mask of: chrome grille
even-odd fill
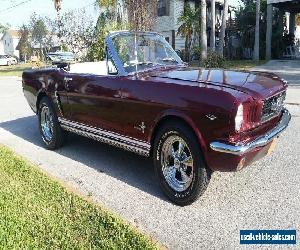
[[[280,93],[265,100],[264,103],[262,113],[262,122],[263,122],[267,121],[276,116],[282,111],[284,101],[286,96],[286,92],[285,91]]]

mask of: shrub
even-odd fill
[[[199,60],[201,57],[201,47],[199,46],[195,46],[193,50],[193,59],[195,60]]]
[[[209,52],[206,60],[204,61],[203,66],[203,67],[208,68],[224,68],[225,64],[225,60],[222,56],[215,52]]]

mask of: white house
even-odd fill
[[[16,49],[16,48],[19,43],[20,38],[19,31],[17,30],[7,30],[2,36],[0,42],[0,53],[3,54],[7,54],[13,56],[15,56],[19,58],[19,50]]]
[[[4,34],[2,33],[0,33],[0,55],[3,55],[4,53],[4,48],[1,38],[2,38]]]
[[[156,22],[154,27],[154,31],[158,32],[163,35],[166,39],[176,50],[180,50],[184,49],[185,45],[185,37],[176,34],[181,23],[178,23],[178,19],[181,15],[184,9],[184,0],[158,0],[158,8]],[[215,6],[216,14],[216,23],[215,21],[217,27],[216,32],[218,29],[221,25],[221,18],[223,7],[224,0],[216,0],[216,8]],[[208,47],[209,45],[210,30],[211,14],[211,1],[207,0],[207,24],[208,30],[207,28],[208,38]],[[196,2],[195,0],[189,0],[189,3],[192,8],[195,8]]]

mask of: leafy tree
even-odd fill
[[[236,14],[236,23],[238,32],[241,42],[241,48],[254,48],[254,44],[256,19],[256,0],[241,0],[242,4],[239,8]],[[279,58],[282,54],[283,49],[284,45],[282,37],[283,36],[282,31],[277,27],[280,27],[279,22],[280,18],[279,17],[280,14],[278,9],[274,8],[273,13],[273,18],[272,41],[272,58]],[[267,4],[267,0],[261,0],[260,2],[261,16],[259,34],[259,40],[260,48],[259,52],[260,56],[260,60],[264,58],[266,46],[266,30]]]
[[[105,57],[105,37],[106,33],[105,29],[106,25],[106,18],[104,13],[101,13],[98,18],[94,34],[95,38],[89,50],[87,55],[87,59],[91,61],[102,61]]]
[[[191,8],[189,3],[187,2],[186,1],[185,6],[183,11],[178,19],[178,21],[180,25],[178,29],[177,34],[182,36],[185,37],[185,51],[184,60],[189,61],[190,61],[191,52],[193,41],[193,37],[195,37],[195,31],[199,32],[199,9],[196,10]]]
[[[100,10],[102,10],[99,16],[100,17],[104,12],[105,14],[105,18],[110,20],[111,21],[117,21],[118,17],[117,6],[119,0],[95,0],[95,5],[98,6]]]
[[[48,34],[48,30],[44,20],[41,16],[37,16],[35,13],[31,16],[30,20],[31,38],[33,43],[39,45],[40,51],[40,57],[43,58],[44,58],[44,53],[43,48],[45,48],[46,42],[46,38]]]
[[[4,24],[4,25],[0,23],[0,34],[3,33],[9,29],[10,25],[8,24]]]
[[[157,15],[157,8],[158,0],[151,0],[153,1],[145,0],[124,0],[128,15],[128,20],[130,24],[132,30],[152,30],[154,25],[155,19]]]
[[[300,14],[297,14],[296,19],[296,23],[299,27],[300,25]]]
[[[101,61],[105,59],[106,52],[105,51],[105,38],[108,33],[113,30],[124,30],[129,28],[129,24],[124,22],[123,23],[117,22],[108,23],[107,20],[105,13],[101,13],[97,21],[97,22],[94,34],[94,39],[88,51],[87,58],[87,60],[94,61]]]
[[[22,25],[19,31],[20,36],[20,40],[18,45],[17,48],[20,52],[20,54],[26,62],[28,57],[31,55],[32,51],[30,43],[30,31],[27,25]]]
[[[78,57],[85,56],[86,52],[93,42],[94,38],[94,32],[93,21],[91,17],[87,15],[84,10],[73,10],[63,14],[61,20],[61,29],[62,41],[66,44],[70,51],[71,51]]]

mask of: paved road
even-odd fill
[[[271,60],[266,63],[266,64],[252,68],[252,70],[263,71],[272,72],[279,75],[280,76],[289,82],[289,88],[287,92],[287,103],[300,105],[300,60]]]
[[[299,145],[300,137],[300,105],[288,106],[293,115],[290,127],[281,138],[275,153],[238,173],[214,173],[208,189],[198,202],[184,208],[173,205],[164,198],[154,177],[150,160],[74,135],[70,136],[68,143],[61,149],[55,152],[44,150],[38,135],[37,120],[29,108],[21,92],[21,81],[16,79],[0,78],[0,143],[7,145],[19,154],[27,158],[52,175],[59,178],[77,190],[85,194],[91,195],[93,199],[131,222],[171,249],[234,249],[241,248],[239,244],[239,229],[297,229],[299,237],[300,227],[300,149]],[[298,238],[298,249],[300,247]]]
[[[266,63],[266,64],[253,68],[253,70],[255,70],[273,72],[279,75],[290,83],[291,86],[296,86],[300,87],[300,60],[271,60]]]

